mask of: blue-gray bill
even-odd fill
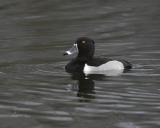
[[[75,44],[71,47],[73,48],[68,49],[70,50],[64,51],[66,52],[62,55],[71,55],[77,53],[78,53],[78,51],[77,44]]]

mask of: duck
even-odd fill
[[[95,49],[95,43],[93,39],[86,37],[79,37],[75,42],[72,47],[68,50],[64,52],[64,55],[68,55],[77,54],[76,57],[71,60],[65,67],[66,72],[71,73],[83,73],[88,75],[89,74],[105,74],[109,75],[120,74],[127,71],[131,69],[132,67],[131,63],[125,60],[121,59],[102,58],[94,57]]]

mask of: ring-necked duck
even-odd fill
[[[95,42],[91,39],[87,37],[81,37],[77,39],[72,48],[64,53],[64,55],[70,55],[76,53],[78,53],[77,57],[75,58],[65,66],[66,71],[70,73],[81,72],[85,73],[86,74],[102,74],[111,73],[111,76],[113,72],[120,73],[121,73],[132,68],[131,64],[128,62],[124,60],[118,60],[102,58],[95,58],[94,55],[95,49],[95,45],[94,47]]]

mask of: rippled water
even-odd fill
[[[106,0],[94,0],[90,1],[84,0],[79,1],[45,0],[46,1],[38,0],[13,0],[15,1],[5,0],[0,4],[0,97],[0,128],[15,128],[19,127],[28,128],[80,128],[84,127],[89,128],[160,128],[160,35],[160,19],[159,11],[160,1],[156,0],[153,1],[149,0]],[[87,36],[93,38],[96,43],[96,55],[102,57],[107,57],[120,58],[128,60],[134,65],[132,70],[120,76],[112,77],[106,77],[98,75],[91,76],[87,79],[77,75],[72,76],[64,71],[64,66],[71,59],[62,56],[62,53],[72,45],[76,38],[81,36]]]

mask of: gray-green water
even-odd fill
[[[90,1],[86,0],[77,1],[73,0],[5,0],[1,0],[0,9],[0,128],[92,128],[160,128],[160,35],[160,0],[94,0]],[[76,38],[81,36],[87,36],[94,39],[96,43],[96,55],[102,57],[109,57],[120,58],[128,60],[133,64],[134,68],[129,72],[117,77],[93,77],[85,79],[73,76],[65,72],[64,67],[70,59],[62,56],[63,51],[69,48],[74,42]]]

